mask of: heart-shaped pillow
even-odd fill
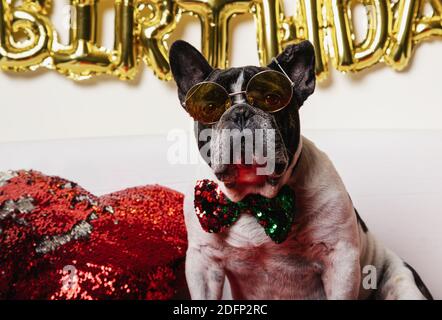
[[[133,188],[100,197],[96,197],[72,182],[56,177],[50,177],[34,171],[20,171],[0,173],[0,299],[158,299],[189,298],[184,276],[184,265],[187,239],[182,210],[183,194],[157,185]]]

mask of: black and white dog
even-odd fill
[[[360,218],[339,176],[329,158],[310,141],[300,134],[299,109],[307,98],[315,90],[314,49],[308,41],[289,46],[267,67],[250,66],[221,70],[212,68],[200,52],[184,41],[176,41],[170,49],[170,62],[182,106],[187,109],[186,101],[190,89],[203,82],[216,83],[230,94],[231,104],[211,125],[195,121],[195,134],[207,129],[212,129],[208,162],[223,191],[232,202],[240,201],[249,194],[259,194],[266,198],[274,198],[285,184],[296,193],[296,214],[287,239],[278,245],[270,239],[252,214],[244,213],[227,231],[215,234],[203,231],[194,210],[193,194],[187,194],[185,202],[185,219],[188,232],[189,247],[187,252],[186,273],[189,288],[193,299],[221,299],[225,277],[230,281],[233,299],[432,299],[431,295],[416,272],[398,256],[377,242]],[[216,155],[222,154],[230,141],[224,141],[221,131],[226,129],[274,130],[275,164],[273,173],[261,177],[254,176],[254,172],[247,172],[246,178],[240,176],[240,165],[228,165],[211,160]],[[293,89],[289,103],[283,109],[270,113],[256,106],[245,97],[248,83],[253,76],[265,70],[273,70],[283,73],[290,79]],[[377,283],[367,289],[363,284],[363,271],[364,266],[372,266],[376,272]]]

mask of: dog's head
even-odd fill
[[[266,67],[247,66],[241,68],[213,69],[199,51],[185,41],[176,41],[171,47],[169,59],[173,75],[178,87],[178,95],[182,106],[196,119],[195,132],[201,155],[211,167],[229,198],[234,201],[238,201],[248,194],[255,193],[270,198],[275,196],[282,185],[286,183],[300,150],[300,136],[299,109],[308,96],[312,94],[315,88],[314,51],[312,45],[307,41],[288,46],[283,52]]]

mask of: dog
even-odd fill
[[[210,168],[220,189],[232,203],[237,203],[251,195],[258,195],[268,199],[274,198],[285,185],[295,194],[296,212],[286,240],[275,244],[254,216],[245,210],[231,226],[218,233],[208,233],[203,230],[195,210],[194,193],[186,194],[184,207],[185,221],[188,232],[188,247],[186,261],[186,276],[192,299],[222,299],[225,278],[229,280],[233,299],[432,299],[431,294],[414,269],[375,239],[355,209],[342,181],[329,158],[300,133],[299,109],[315,89],[315,58],[313,46],[307,41],[287,46],[267,67],[249,66],[222,70],[212,68],[201,53],[185,41],[177,40],[170,48],[169,59],[172,73],[177,85],[180,103],[195,119],[195,131],[200,152]],[[238,162],[228,164],[215,161],[232,142],[222,134],[223,130],[251,131],[262,130],[276,133],[270,141],[274,145],[273,172],[262,175],[255,173],[260,166],[254,161],[245,165],[243,153]],[[260,83],[268,81],[266,86],[279,90],[277,85],[284,75],[293,88],[283,108],[273,111],[273,105],[280,106],[281,98],[269,98],[265,108],[260,107]],[[209,104],[209,109],[199,106],[201,95],[225,96],[226,91],[230,100],[224,109]],[[375,282],[364,286],[364,270],[367,266],[376,272]],[[212,134],[210,141],[204,144],[197,138],[203,130],[210,130]],[[199,86],[204,83],[205,92],[201,93]],[[255,95],[256,99],[249,99],[249,95]],[[265,80],[267,75],[275,78]]]

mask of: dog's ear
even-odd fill
[[[304,101],[314,92],[316,79],[315,76],[315,57],[313,45],[308,41],[303,41],[299,43],[287,46],[283,52],[276,58],[279,64],[294,83],[293,92],[294,90],[294,95],[297,101],[298,107],[301,107]],[[277,64],[273,61],[267,66],[275,70],[281,71]]]
[[[188,43],[179,39],[172,44],[169,55],[169,60],[172,73],[178,87],[178,94],[182,103],[185,96],[189,89],[196,84],[206,79],[213,70],[212,68],[204,57],[198,50]]]

